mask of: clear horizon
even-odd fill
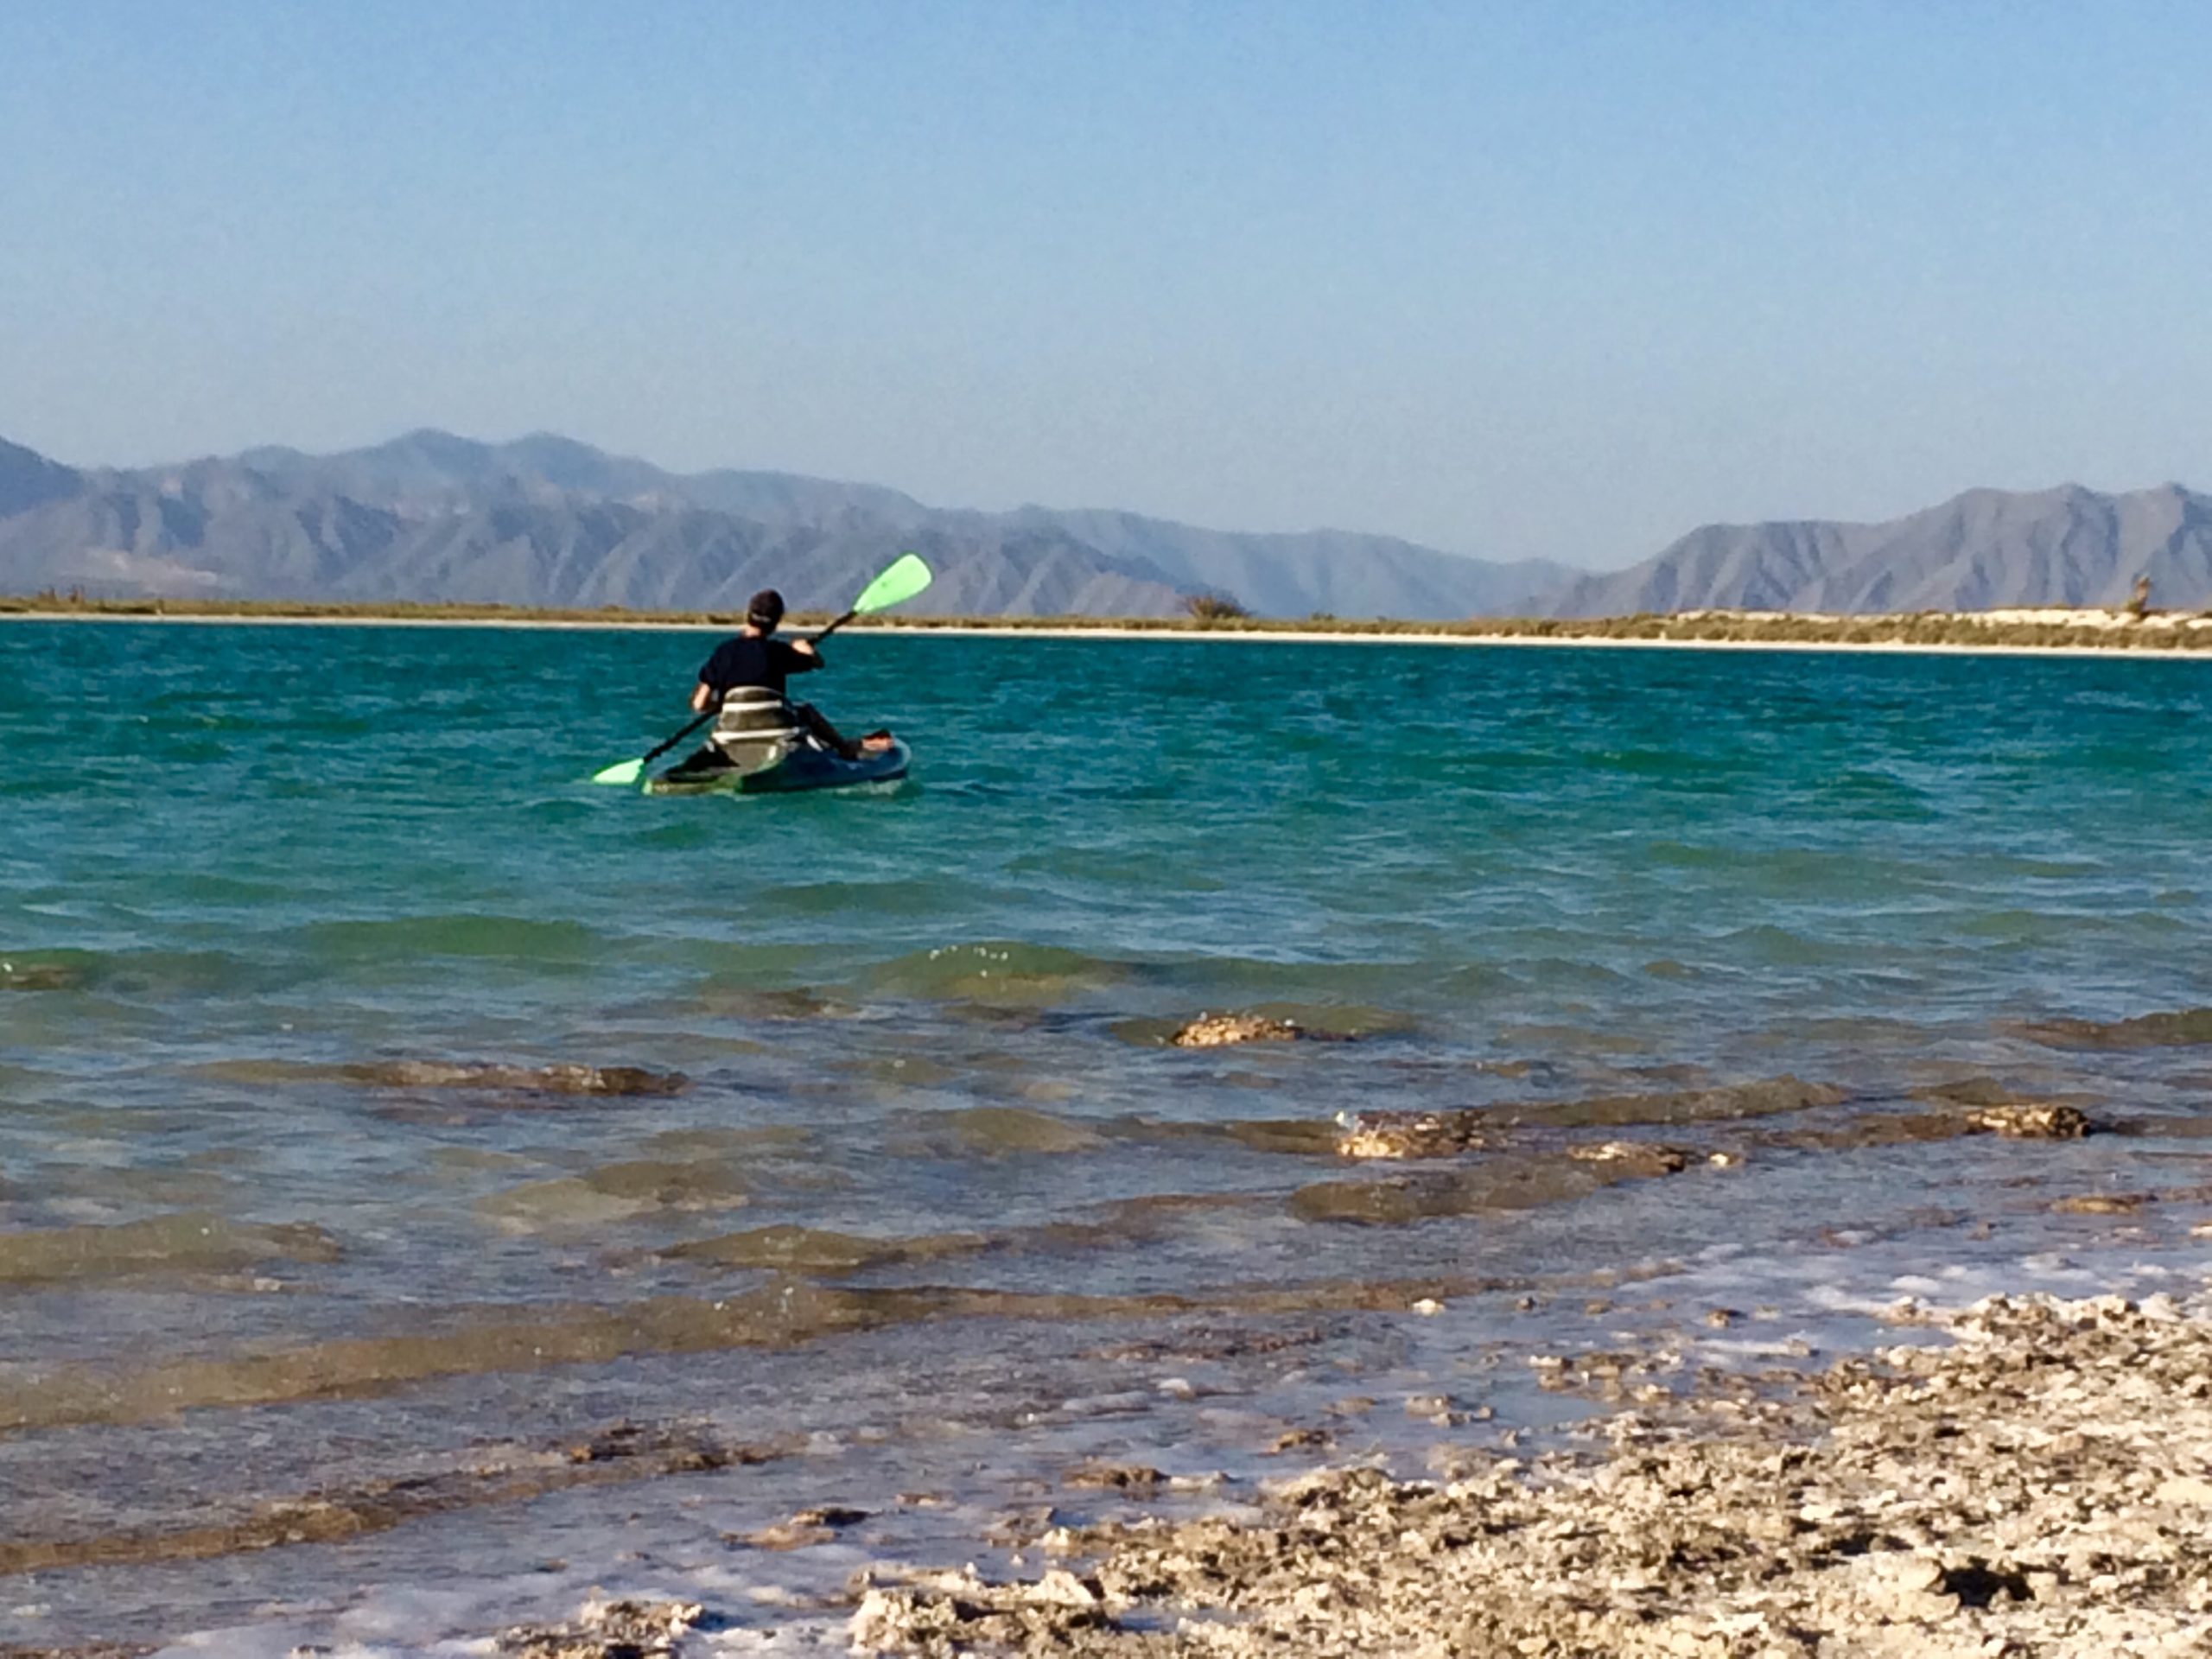
[[[2199,276],[2212,246],[2196,206],[2212,162],[2212,118],[2192,85],[2212,18],[2190,8],[1834,7],[1790,16],[1733,9],[1147,6],[1050,15],[1009,4],[735,10],[670,0],[632,10],[490,0],[457,13],[408,0],[357,15],[238,0],[195,9],[97,1],[0,14],[0,211],[19,232],[0,258],[0,435],[70,464],[137,466],[277,443],[317,452],[371,445],[425,425],[495,441],[545,429],[683,473],[724,466],[886,484],[935,506],[1105,506],[1231,530],[1351,529],[1485,556],[1620,568],[1709,521],[1892,518],[1974,487],[2128,490],[2207,475],[2199,391],[2212,356]]]

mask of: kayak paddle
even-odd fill
[[[856,617],[889,608],[918,594],[930,585],[933,575],[918,554],[905,553],[870,582],[849,608],[814,637],[817,643]],[[590,780],[595,784],[625,785],[638,783],[647,766],[709,721],[717,711],[709,710],[640,757],[616,763],[594,773]]]
[[[593,774],[591,783],[605,785],[631,785],[638,782],[646,766],[714,717],[717,711],[711,709],[702,714],[642,756],[613,764]]]
[[[910,552],[903,555],[870,582],[848,611],[834,620],[813,638],[817,644],[856,617],[889,608],[918,594],[931,584],[933,574],[919,556]]]

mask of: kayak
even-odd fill
[[[904,777],[911,760],[907,747],[882,732],[870,735],[888,740],[888,746],[846,760],[836,751],[843,742],[808,705],[790,705],[778,685],[742,684],[723,687],[720,709],[705,713],[642,755],[602,767],[590,775],[592,784],[623,787],[640,783],[645,793],[781,792],[889,782]],[[918,554],[904,553],[868,583],[849,608],[813,637],[817,645],[849,621],[909,601],[929,587],[933,575]],[[645,778],[649,766],[712,717],[715,728],[705,748],[656,778]],[[781,597],[767,591],[755,597],[773,601],[776,615],[782,614]],[[707,700],[695,691],[695,709]]]
[[[642,789],[648,796],[786,792],[892,782],[906,776],[912,759],[908,745],[894,738],[888,747],[847,760],[831,750],[808,741],[775,746],[777,752],[765,765],[748,766],[720,762],[698,766],[696,755],[661,775],[645,779]]]

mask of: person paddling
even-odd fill
[[[873,732],[855,744],[844,740],[815,709],[791,705],[784,691],[790,674],[820,667],[819,643],[846,624],[912,600],[930,587],[933,575],[919,555],[906,551],[870,581],[847,609],[808,641],[786,644],[772,639],[785,608],[779,593],[765,589],[749,601],[747,626],[717,649],[702,668],[690,699],[695,718],[646,753],[601,768],[590,776],[596,785],[626,786],[640,783],[652,764],[711,719],[715,728],[709,744],[660,777],[645,780],[647,793],[703,792],[735,781],[747,791],[830,787],[893,779],[905,774],[906,750],[887,731]],[[800,736],[811,741],[794,747],[789,741]],[[868,766],[853,766],[864,756]]]
[[[788,677],[823,668],[824,662],[811,640],[786,641],[774,637],[786,607],[778,590],[764,588],[748,601],[747,621],[741,632],[720,644],[702,668],[690,700],[692,710],[702,713],[728,707],[734,690],[765,690],[785,699]],[[824,746],[849,760],[889,747],[889,734],[874,733],[857,741],[846,739],[811,703],[786,703],[803,729]]]

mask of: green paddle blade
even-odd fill
[[[594,774],[591,779],[594,784],[623,785],[635,784],[641,776],[645,764],[642,759],[632,759],[609,766]]]
[[[906,553],[872,581],[850,607],[855,613],[863,614],[880,611],[906,601],[924,591],[934,578],[928,566],[917,554]]]

